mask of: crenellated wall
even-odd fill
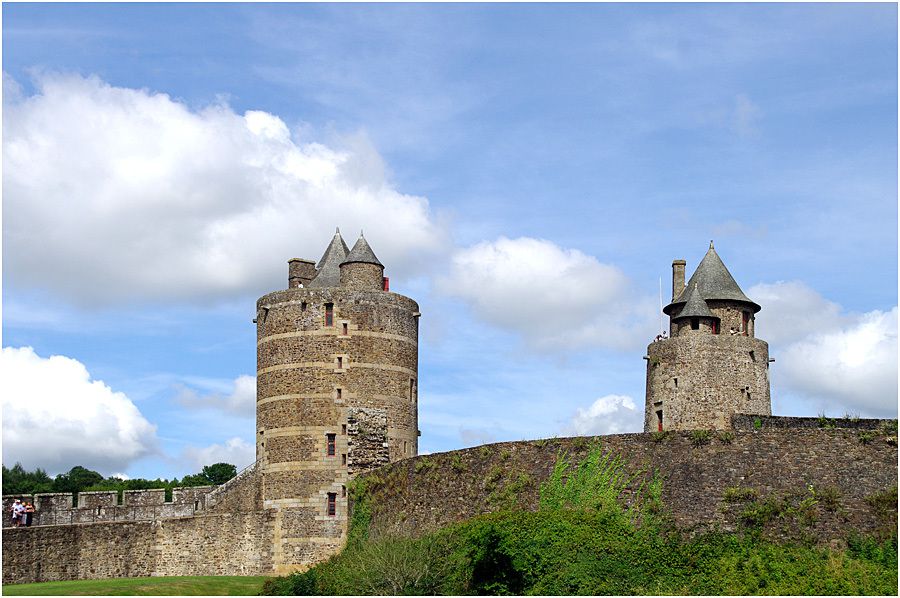
[[[206,496],[216,488],[215,486],[173,488],[172,501],[165,501],[165,489],[133,490],[123,491],[123,503],[118,505],[118,493],[114,491],[97,491],[74,493],[41,493],[33,495],[11,495],[2,497],[4,518],[3,528],[12,527],[10,511],[15,499],[32,502],[36,509],[32,522],[33,526],[120,521],[145,521],[188,516],[205,509]]]

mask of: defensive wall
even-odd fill
[[[189,516],[206,508],[206,496],[214,490],[215,486],[173,488],[171,501],[165,501],[165,489],[135,490],[123,491],[121,497],[117,491],[98,491],[75,493],[42,493],[31,495],[4,495],[2,501],[4,517],[3,527],[11,527],[10,509],[16,499],[33,503],[36,509],[31,525],[56,525],[116,521],[144,521]]]
[[[540,485],[548,476],[561,453],[577,464],[596,443],[621,458],[630,472],[656,472],[662,480],[662,501],[674,524],[688,534],[712,530],[735,531],[760,522],[767,536],[780,540],[840,543],[854,533],[877,533],[896,529],[896,497],[890,505],[892,488],[896,493],[898,462],[896,420],[830,420],[736,415],[732,431],[686,431],[553,439],[502,443],[404,460],[361,476],[371,512],[370,534],[398,533],[418,535],[481,514],[512,507],[537,509]]]

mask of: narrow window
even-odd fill
[[[347,465],[347,456],[346,454],[342,454],[342,465]]]
[[[333,310],[333,303],[325,303],[325,326],[329,327],[333,326],[334,315]]]
[[[403,454],[406,455],[408,451],[407,441],[404,441],[403,444]]]
[[[335,445],[335,440],[336,434],[327,434],[327,456],[335,456],[336,452]]]
[[[750,313],[745,310],[742,314],[742,333],[747,336],[749,327],[748,325],[750,317]]]
[[[99,505],[97,508],[97,513],[96,513],[98,516],[101,515],[101,508]]]
[[[338,356],[337,359],[337,367],[338,369],[342,369],[343,367],[343,358],[342,356]]]
[[[661,432],[663,431],[663,414],[662,410],[661,410],[656,411],[656,412],[658,423],[658,431]]]
[[[415,380],[412,378],[410,378],[409,383],[409,400],[413,400],[414,396],[414,392]]]
[[[346,336],[347,335],[349,334],[348,329],[348,323],[343,323],[342,326],[342,334]]]
[[[698,330],[699,328],[699,318],[692,318],[691,321],[691,329],[694,330]]]
[[[327,516],[335,516],[336,512],[336,493],[327,493]]]
[[[342,424],[342,435],[346,435],[347,433],[347,426],[346,424]]]
[[[341,388],[337,388],[336,391],[336,397],[338,400],[342,399],[342,390]]]
[[[307,304],[304,300],[302,303],[301,301],[301,311],[305,311],[307,308]]]
[[[713,319],[712,324],[712,333],[718,335],[719,333],[719,321]]]
[[[346,486],[342,485],[341,489],[341,493],[342,497],[346,497]]]
[[[673,377],[675,389],[676,388],[678,387],[678,379],[676,376],[674,379]]]
[[[199,501],[194,501],[194,510],[195,512],[199,510]]]

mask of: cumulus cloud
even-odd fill
[[[97,78],[44,73],[35,79],[36,94],[9,93],[3,100],[3,162],[5,273],[14,284],[50,289],[81,302],[110,302],[135,298],[156,300],[214,298],[270,288],[273,281],[286,278],[286,259],[296,256],[318,259],[337,224],[344,227],[352,244],[356,232],[363,227],[373,248],[395,276],[413,275],[445,241],[441,228],[433,221],[426,198],[399,193],[388,183],[381,158],[363,134],[350,136],[337,148],[300,138],[278,116],[257,110],[238,114],[224,103],[195,110],[163,93],[112,86]],[[14,80],[4,77],[5,88],[17,90]]]
[[[826,411],[833,414],[854,413],[875,417],[896,416],[898,389],[897,381],[898,369],[897,306],[888,312],[876,310],[863,314],[846,313],[838,304],[828,300],[802,282],[794,281],[757,285],[748,290],[749,296],[764,307],[757,317],[757,336],[771,344],[770,352],[776,359],[771,370],[774,393],[784,392],[798,395],[818,412]]]
[[[187,461],[193,464],[195,470],[200,471],[204,466],[222,462],[234,464],[239,471],[255,461],[255,446],[238,437],[234,437],[221,444],[214,444],[204,447],[189,447],[185,449],[184,456]]]
[[[576,435],[580,436],[613,434],[639,432],[643,430],[643,411],[638,409],[633,399],[626,395],[607,395],[597,399],[586,409],[578,408],[562,432],[568,435]]]
[[[788,345],[781,353],[778,361],[784,383],[807,397],[822,409],[832,413],[859,413],[866,416],[896,417],[898,390],[898,352],[897,343],[898,311],[896,307],[889,312],[873,311],[858,317],[851,325],[831,332],[814,334],[798,342]]]
[[[552,350],[599,346],[618,348],[635,348],[652,336],[657,309],[651,299],[639,297],[632,291],[630,281],[621,270],[574,249],[564,249],[549,241],[525,237],[514,239],[502,237],[495,241],[483,242],[456,252],[452,258],[451,273],[438,284],[444,293],[463,299],[480,318],[496,326],[519,333],[534,348]]]
[[[31,347],[4,347],[0,353],[0,383],[3,411],[3,463],[9,466],[18,461],[27,469],[41,467],[52,473],[66,471],[76,464],[108,474],[126,469],[131,462],[156,451],[156,427],[146,420],[131,400],[123,393],[114,391],[102,381],[92,379],[84,365],[77,360],[63,356],[39,357]]]
[[[241,375],[232,382],[230,392],[226,393],[213,392],[206,394],[201,394],[194,389],[180,384],[176,400],[182,405],[189,408],[204,408],[220,410],[232,414],[240,416],[254,416],[256,403],[256,376]]]

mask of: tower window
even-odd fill
[[[301,311],[305,311],[307,308],[307,304],[304,300],[302,303],[301,301]]]
[[[326,512],[328,516],[336,516],[336,493],[327,493],[327,508]]]
[[[337,400],[341,400],[342,398],[342,390],[341,388],[337,388],[336,391],[336,398]],[[339,364],[340,366],[340,361]]]
[[[341,493],[342,497],[346,497],[346,487],[347,486],[343,485],[341,487]]]
[[[414,399],[415,381],[412,377],[409,380],[409,399],[412,400]]]
[[[403,454],[406,455],[408,451],[408,445],[407,441],[404,441],[403,444]]]
[[[692,318],[691,321],[691,329],[694,330],[698,330],[699,328],[699,318]]]
[[[347,456],[346,454],[342,454],[342,465],[347,465]]]
[[[327,442],[327,456],[335,456],[336,452],[336,434],[326,434]]]
[[[342,435],[346,435],[347,433],[347,426],[346,424],[342,424]]]
[[[711,324],[713,334],[719,334],[720,326],[720,324],[718,320],[713,320]]]
[[[348,322],[347,324],[346,322],[342,324],[342,334],[345,335],[345,336],[349,334],[348,329]]]
[[[325,326],[329,327],[333,326],[334,315],[333,308],[333,303],[325,303]]]
[[[657,410],[659,411],[656,411],[658,427],[658,431],[661,432],[663,431],[663,411],[661,410]]]
[[[337,368],[339,369],[343,369],[343,358],[342,356],[338,356],[337,359]]]
[[[748,335],[749,327],[750,313],[745,310],[742,314],[742,331],[744,335]]]

